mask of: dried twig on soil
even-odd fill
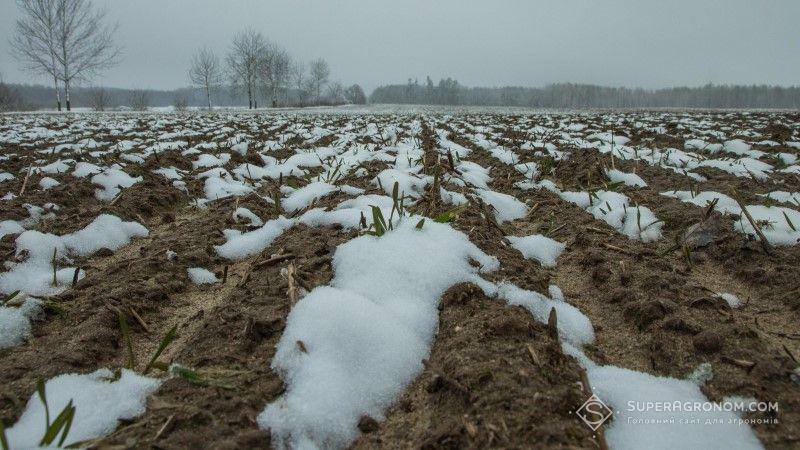
[[[722,356],[721,360],[730,364],[748,369],[748,370],[755,366],[755,362],[750,361],[746,360],[738,359],[730,358],[732,357]]]
[[[173,414],[169,416],[165,422],[160,428],[156,434],[153,439],[153,441],[157,441],[168,428],[171,424],[174,417],[174,414]]]
[[[124,191],[120,191],[111,201],[108,206],[112,206],[117,203],[117,202],[121,197]]]
[[[587,231],[591,231],[611,236],[613,233],[607,230],[605,230],[591,226],[584,227]]]
[[[601,245],[606,248],[625,254],[629,255],[633,255],[635,253],[633,252],[614,245],[605,242],[601,244]]]
[[[149,333],[150,331],[148,327],[144,321],[141,317],[132,306],[128,306],[128,308],[132,316],[136,321],[143,329],[146,333]]]
[[[287,259],[291,259],[295,257],[295,255],[291,253],[286,253],[284,254],[274,255],[267,259],[254,264],[253,267],[254,269],[258,269],[269,266]]]
[[[531,344],[527,344],[526,347],[529,354],[533,363],[538,366],[541,367],[541,362],[539,359],[538,355],[535,351],[535,350]]]

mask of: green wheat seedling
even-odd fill
[[[797,231],[797,230],[792,222],[784,210],[782,213],[787,223],[792,230],[793,231]]]
[[[623,181],[619,181],[615,182],[612,182],[605,185],[607,191],[619,192],[624,186],[625,185]]]
[[[46,423],[45,432],[40,441],[39,446],[44,447],[50,446],[60,434],[61,436],[58,442],[57,446],[62,447],[69,432],[74,418],[76,409],[71,399],[62,411],[61,411],[51,423],[49,405],[46,397],[45,384],[41,379],[37,381],[37,393],[44,406]],[[9,449],[4,435],[3,440],[4,448]]]
[[[281,199],[279,191],[275,191],[274,196],[273,194],[274,209],[274,213],[276,217],[280,216],[282,212],[281,201]]]
[[[447,223],[455,221],[459,216],[462,213],[467,209],[468,205],[466,203],[450,209],[438,215],[434,220],[435,222],[440,223]]]
[[[705,213],[704,220],[708,220],[715,209],[719,201],[719,197],[714,198],[714,199],[707,202],[707,208]]]
[[[399,220],[400,220],[405,216],[404,205],[405,196],[400,194],[399,189],[399,182],[395,181],[392,191],[392,197],[393,205],[388,223],[389,223],[389,229],[392,229],[392,222],[395,211],[397,211]]]
[[[192,384],[200,386],[209,386],[223,388],[221,389],[233,390],[234,387],[222,381],[210,378],[204,377],[195,370],[178,364],[172,364],[169,368],[170,375],[181,378]]]
[[[373,224],[368,228],[367,233],[378,237],[383,236],[386,232],[388,228],[387,227],[386,221],[380,208],[376,206],[371,206],[373,219]]]
[[[594,206],[593,202],[593,198],[597,198],[599,201],[599,198],[595,192],[593,191],[592,191],[587,192],[587,193],[589,200],[590,206]]]
[[[127,351],[127,357],[126,368],[133,370],[136,364],[133,350],[133,346],[130,334],[130,329],[125,315],[120,311],[118,313],[118,319],[123,341]]]
[[[771,163],[776,170],[780,170],[784,169],[788,167],[788,164],[781,158],[777,155],[773,155],[771,154],[764,157],[766,159]]]
[[[0,304],[1,306],[5,306],[5,305],[16,297],[20,293],[20,289],[5,296]]]
[[[334,184],[340,179],[342,175],[341,170],[342,164],[343,166],[343,161],[338,161],[334,167],[332,172],[330,169],[323,174],[325,175],[323,178],[322,174],[317,177],[317,180],[330,184]]]
[[[636,204],[636,217],[637,225],[639,232],[640,236],[642,232],[641,221],[641,212],[640,208],[638,204]]]
[[[164,364],[158,362],[158,359],[167,347],[176,339],[177,335],[177,324],[171,329],[169,330],[162,340],[148,363],[141,374],[145,375],[151,370],[149,369],[156,367],[162,369],[162,370],[166,368]]]

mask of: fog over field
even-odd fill
[[[608,1],[574,0],[554,2],[510,1],[501,2],[445,0],[433,2],[420,0],[388,1],[238,1],[235,5],[217,0],[141,0],[134,2],[118,0],[98,0],[93,3],[107,11],[107,23],[119,24],[113,39],[121,51],[118,63],[80,82],[84,85],[134,89],[172,90],[190,86],[187,71],[194,53],[203,46],[224,57],[235,34],[249,28],[260,32],[300,62],[323,58],[330,64],[331,80],[346,86],[358,83],[368,96],[379,85],[406,84],[410,78],[424,84],[428,75],[436,82],[451,77],[464,86],[516,86],[539,87],[554,83],[575,83],[650,89],[715,84],[791,86],[797,84],[800,62],[797,56],[800,28],[796,26],[800,3],[789,0],[755,2],[746,0],[716,1]],[[12,58],[10,42],[20,13],[15,1],[0,2],[0,71],[6,83],[48,84],[48,77],[26,71]],[[240,100],[222,101],[241,104]]]

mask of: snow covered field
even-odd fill
[[[10,447],[135,444],[142,447],[405,448],[515,447],[704,448],[790,447],[800,441],[800,280],[800,115],[793,113],[668,111],[538,112],[515,110],[360,107],[253,112],[2,115],[0,119],[0,336],[0,415]],[[728,401],[779,403],[770,411],[629,411],[629,403],[671,402],[721,405]],[[597,432],[578,419],[582,404],[594,393],[611,408],[612,415]]]

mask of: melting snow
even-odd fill
[[[495,270],[498,264],[497,260],[483,253],[462,234],[446,225],[427,222],[421,230],[414,229],[418,218],[408,218],[382,237],[362,236],[339,246],[334,256],[335,276],[330,285],[316,288],[297,303],[292,310],[272,364],[286,382],[286,393],[266,408],[258,418],[259,425],[272,431],[273,445],[279,448],[343,448],[357,436],[357,423],[362,414],[381,419],[384,411],[423,368],[422,361],[426,357],[438,323],[437,305],[442,294],[452,285],[476,278],[477,270],[469,264],[471,258],[481,264],[483,270]]]

